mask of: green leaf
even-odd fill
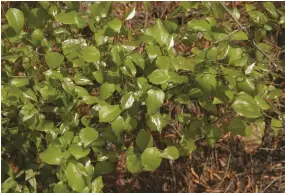
[[[280,129],[284,128],[282,122],[280,120],[276,119],[272,119],[271,122],[271,126],[274,132],[275,136],[277,136]]]
[[[69,162],[66,168],[65,172],[65,176],[66,176],[69,187],[71,187],[71,189],[77,192],[82,192],[86,185],[84,180],[80,172],[78,171],[80,171],[77,167],[75,163],[71,162]]]
[[[7,12],[6,13],[6,17],[9,24],[17,34],[19,34],[23,28],[24,26],[24,15],[21,10],[14,8],[9,8]]]
[[[147,120],[147,124],[151,129],[153,131],[157,131],[161,133],[163,128],[166,126],[166,122],[163,117],[162,117],[160,113],[159,114],[158,112],[153,115],[148,117]]]
[[[42,162],[52,165],[59,165],[61,164],[61,160],[63,157],[63,155],[60,149],[60,148],[52,146],[49,146],[45,151],[39,154],[39,156]]]
[[[63,75],[59,72],[55,70],[51,70],[51,69],[47,71],[44,73],[47,77],[48,77],[52,79],[64,80],[63,79]]]
[[[124,130],[124,125],[125,123],[123,117],[119,116],[115,119],[115,120],[111,122],[111,126],[113,131],[114,131],[114,133],[118,135],[120,133]]]
[[[121,109],[124,110],[131,108],[134,102],[135,101],[133,92],[130,92],[126,94],[122,97],[121,102]]]
[[[86,147],[98,138],[98,133],[95,129],[88,127],[83,129],[82,129],[79,134],[79,138],[82,143],[83,141],[84,147]]]
[[[255,85],[253,81],[247,78],[242,80],[241,82],[239,78],[238,77],[237,83],[237,87],[239,91],[243,91],[249,94],[253,94],[255,91]]]
[[[241,31],[238,31],[230,35],[230,40],[236,40],[234,41],[241,40],[248,40],[248,38],[247,34]]]
[[[64,56],[59,53],[55,52],[50,52],[46,54],[45,55],[45,60],[47,64],[51,69],[55,69],[59,67],[62,63],[64,60]]]
[[[161,157],[172,160],[175,160],[179,158],[179,153],[176,147],[174,146],[168,146],[166,149],[165,148],[161,154]]]
[[[84,76],[80,73],[76,73],[74,77],[74,80],[77,85],[93,85],[93,82],[88,78]]]
[[[150,115],[152,115],[158,111],[163,104],[165,97],[165,95],[163,91],[159,89],[157,89],[153,88],[155,89],[150,89],[147,93],[146,105],[147,107],[147,113]]]
[[[221,60],[223,59],[228,55],[230,47],[228,43],[224,42],[220,44],[219,45],[217,49],[217,60]]]
[[[99,111],[99,122],[109,122],[113,121],[120,115],[121,111],[120,106],[118,105],[106,105],[102,107]]]
[[[249,118],[257,118],[262,116],[258,105],[251,96],[243,92],[242,92],[238,94],[233,104],[232,103],[232,108],[239,114],[242,116]]]
[[[275,5],[271,2],[265,2],[263,5],[264,7],[275,19],[278,18],[278,13],[277,13]]]
[[[142,153],[146,148],[154,146],[153,145],[153,139],[150,133],[145,130],[140,130],[136,137],[136,145],[140,150]]]
[[[105,100],[109,98],[111,96],[112,96],[116,88],[114,84],[107,83],[103,83],[100,87],[99,97],[101,100]]]
[[[156,22],[156,23],[152,30],[153,36],[160,46],[167,45],[168,41],[169,34],[165,29],[160,19],[159,18]]]
[[[247,125],[242,119],[241,117],[234,117],[231,121],[229,127],[229,131],[233,133],[235,135],[240,135],[245,136],[247,135],[247,131],[246,130],[248,126]]]
[[[206,31],[210,31],[211,30],[211,26],[205,19],[195,20],[197,19],[194,19],[190,20],[187,24],[187,28],[190,29],[197,31],[202,31],[202,32]]]
[[[87,62],[96,62],[100,60],[100,53],[98,49],[96,47],[92,46],[88,46],[84,48],[80,51],[81,56],[79,56]]]
[[[101,193],[103,189],[104,185],[102,178],[102,176],[97,177],[92,183],[91,192],[92,193]]]
[[[60,181],[61,182],[59,182],[54,186],[53,191],[55,193],[70,193],[68,189],[67,190],[67,186]]]
[[[68,150],[77,160],[86,156],[89,154],[90,150],[89,148],[85,149],[81,146],[77,144],[71,144]],[[88,140],[86,143],[89,142]]]
[[[254,99],[259,106],[262,110],[268,110],[270,107],[268,103],[260,96],[255,96],[255,98]]]
[[[29,85],[29,79],[27,78],[13,78],[10,83],[12,86],[18,87],[22,87],[28,85]]]
[[[108,22],[107,25],[107,26],[113,30],[115,32],[119,32],[122,26],[122,23],[119,19],[115,18],[114,19]]]
[[[161,84],[165,83],[169,80],[170,76],[168,75],[168,71],[160,69],[156,69],[156,70],[152,72],[148,78],[150,82],[152,82],[154,84]]]
[[[98,83],[102,84],[104,80],[104,76],[102,72],[103,71],[98,70],[100,71],[96,71],[92,73]]]
[[[213,68],[209,68],[198,74],[195,79],[199,87],[202,89],[205,94],[209,95],[213,93],[216,89],[217,85],[217,81],[215,75],[216,77],[215,73],[216,73],[214,69]]]
[[[142,166],[143,164],[144,170],[151,171],[155,170],[156,169],[160,166],[162,159],[161,157],[160,159],[161,154],[159,150],[155,147],[152,147],[145,149],[141,156]]]
[[[214,146],[216,142],[220,137],[221,133],[220,134],[220,129],[215,127],[212,125],[207,125],[206,128],[207,126],[208,133],[206,134],[206,138],[207,142],[212,146],[210,147],[214,147]]]
[[[149,59],[152,61],[159,56],[163,55],[162,54],[159,46],[153,45],[149,45],[149,47],[148,45],[146,49]]]
[[[259,11],[251,11],[249,14],[251,21],[252,19],[255,23],[260,24],[266,24],[267,22],[267,18],[264,14]]]
[[[134,53],[130,55],[126,58],[132,60],[135,64],[136,65],[142,69],[143,71],[145,67],[145,61],[143,57],[138,53]]]
[[[141,160],[140,159],[136,154],[134,151],[133,145],[128,148],[126,162],[127,170],[131,173],[136,173],[140,172],[140,171],[142,168]]]

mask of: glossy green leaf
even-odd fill
[[[120,115],[121,111],[120,106],[118,105],[106,105],[102,107],[99,111],[99,122],[109,122],[113,121]]]
[[[10,26],[12,27],[14,31],[18,34],[20,33],[24,26],[24,15],[22,11],[18,9],[14,8],[9,8],[7,12],[6,13],[6,17]]]
[[[68,150],[77,160],[86,156],[89,154],[90,150],[89,148],[85,149],[81,146],[77,144],[71,144]],[[86,142],[85,140],[83,141],[85,146],[85,142],[87,144],[89,143],[88,139]],[[81,138],[82,140],[82,135],[84,134],[81,134]]]
[[[80,52],[81,56],[79,56],[87,62],[96,62],[100,60],[100,54],[99,50],[95,47],[91,46],[90,46],[83,48]]]
[[[84,146],[85,147],[86,147],[90,144],[97,139],[99,134],[98,133],[95,129],[88,127],[83,129],[79,132],[79,137],[81,142],[83,142]]]
[[[55,69],[59,67],[63,62],[64,60],[64,56],[59,53],[55,52],[50,52],[46,54],[45,55],[45,60],[47,64],[51,69]]]
[[[162,46],[163,45],[167,45],[168,41],[169,34],[168,33],[165,29],[160,19],[159,18],[156,22],[156,23],[152,30],[153,36],[158,43],[158,44]]]
[[[101,193],[103,189],[104,185],[103,183],[102,176],[97,177],[92,183],[91,192],[92,193]]]
[[[217,48],[217,60],[221,60],[223,59],[228,55],[229,51],[230,48],[228,43],[222,42],[224,43],[219,44],[219,46]]]
[[[254,99],[259,106],[262,110],[268,110],[270,107],[268,103],[260,96],[255,96]]]
[[[151,147],[146,149],[145,149],[141,156],[141,161],[144,168],[144,170],[151,171],[155,170],[156,169],[160,166],[162,160],[160,151],[155,147]]]
[[[153,71],[148,78],[150,82],[152,82],[154,84],[161,84],[165,83],[169,80],[170,76],[168,75],[168,71],[160,69],[156,69],[158,70]]]
[[[206,139],[209,144],[210,144],[213,148],[215,144],[218,139],[220,138],[221,132],[220,133],[220,128],[217,128],[213,125],[207,125],[206,127],[208,131],[208,133],[206,135]]]
[[[49,146],[45,151],[39,154],[39,156],[42,162],[52,165],[60,165],[61,163],[61,161],[63,157],[63,155],[61,151],[58,147],[53,146]]]
[[[258,105],[253,98],[249,95],[243,92],[242,92],[238,94],[232,106],[235,111],[242,116],[249,118],[257,118],[262,116],[260,109]]]
[[[147,93],[146,105],[147,107],[147,113],[150,115],[152,115],[158,111],[163,104],[165,97],[165,95],[163,91],[159,89],[150,89]]]
[[[27,78],[13,78],[10,83],[12,86],[18,87],[22,87],[28,85],[29,85],[29,79]]]
[[[135,100],[134,95],[132,92],[130,92],[126,94],[122,97],[121,101],[121,105],[120,105],[122,110],[125,110],[131,108]]]
[[[179,158],[179,153],[176,147],[174,146],[167,146],[169,147],[165,148],[161,154],[161,157],[172,160],[175,160]]]
[[[238,78],[237,83],[237,87],[239,91],[243,91],[249,94],[253,94],[255,91],[255,85],[253,81],[247,78],[245,80],[244,78],[241,82]]]
[[[88,78],[84,76],[80,73],[76,73],[74,77],[74,80],[77,85],[93,85],[93,81],[92,81]]]
[[[158,112],[153,115],[148,117],[147,119],[147,123],[149,127],[150,127],[152,131],[157,131],[161,133],[163,128],[166,126],[166,122],[165,120],[160,113],[159,114]]]
[[[68,184],[71,189],[77,192],[81,192],[85,187],[85,182],[80,172],[78,171],[80,171],[77,167],[75,163],[71,162],[69,162],[67,166],[65,171],[65,175],[67,179]]]
[[[115,85],[113,84],[108,83],[104,83],[100,86],[99,97],[101,100],[105,100],[107,99],[111,96],[112,96],[115,90]]]

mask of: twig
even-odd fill
[[[285,176],[285,175],[281,175],[283,176],[276,177],[269,185],[264,188],[266,189],[263,189],[263,191],[260,192],[262,193],[266,192],[264,191],[266,190],[278,180],[279,180],[283,177]]]

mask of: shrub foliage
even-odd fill
[[[284,67],[278,58],[279,47],[273,44],[271,38],[285,26],[285,9],[268,2],[255,4],[249,3],[236,7],[217,2],[182,2],[164,19],[157,19],[153,24],[144,19],[134,25],[130,22],[136,18],[137,9],[131,8],[122,14],[115,14],[111,2],[90,2],[85,11],[79,2],[42,2],[37,3],[19,2],[3,11],[1,49],[2,79],[1,96],[2,112],[2,192],[51,192],[60,193],[71,192],[98,193],[102,191],[104,185],[102,175],[114,172],[119,155],[126,153],[125,161],[128,172],[135,174],[145,171],[152,171],[158,168],[164,159],[175,160],[182,156],[190,155],[196,148],[195,141],[199,138],[205,139],[213,148],[216,141],[228,131],[236,135],[249,136],[255,126],[263,133],[266,125],[271,126],[277,136],[278,130],[284,126],[284,118],[279,106],[282,90],[275,85],[273,81],[279,78],[284,78]],[[148,1],[145,5],[146,12],[152,7]]]

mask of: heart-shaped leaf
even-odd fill
[[[172,160],[175,160],[179,158],[179,153],[176,147],[174,146],[167,146],[169,147],[165,148],[161,154],[161,157]]]
[[[84,48],[80,51],[81,56],[79,56],[87,62],[95,62],[99,61],[101,56],[100,57],[100,53],[99,51],[96,47],[90,46],[88,46]]]

